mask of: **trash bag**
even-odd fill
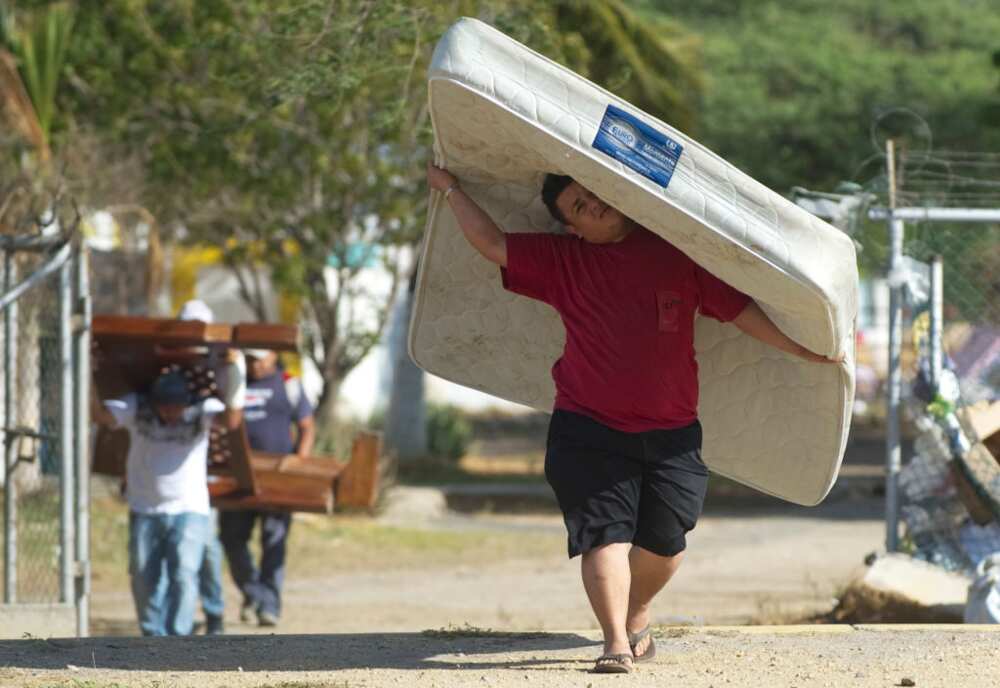
[[[982,560],[976,570],[976,578],[969,587],[967,602],[964,615],[964,623],[977,624],[995,624],[1000,623],[1000,553],[995,553]]]

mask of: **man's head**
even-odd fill
[[[185,410],[189,404],[191,397],[187,381],[181,372],[169,372],[161,375],[155,379],[150,389],[150,402],[162,423],[166,425],[175,425],[181,421]]]
[[[589,242],[600,244],[617,242],[624,238],[632,228],[632,222],[616,209],[605,203],[590,191],[568,176],[548,174],[545,179],[542,190],[542,198],[553,217],[565,225],[568,232]]]
[[[264,349],[249,349],[244,351],[247,364],[247,371],[249,379],[255,380],[264,378],[274,373],[277,368],[277,355],[275,351]]]

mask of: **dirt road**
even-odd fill
[[[565,559],[563,529],[558,515],[461,515],[434,509],[387,512],[378,523],[343,523],[332,530],[329,520],[300,519],[296,526],[282,622],[275,635],[237,621],[238,598],[229,588],[228,636],[156,639],[105,637],[84,640],[38,639],[0,641],[0,686],[96,688],[191,686],[233,686],[237,688],[347,688],[357,686],[518,686],[681,685],[691,688],[738,686],[976,687],[1000,685],[1000,644],[992,630],[967,627],[767,626],[722,627],[718,624],[780,623],[831,609],[834,597],[861,568],[864,555],[880,546],[883,536],[880,500],[833,499],[813,509],[782,505],[711,504],[690,539],[689,557],[654,609],[659,651],[656,659],[627,678],[589,674],[600,640],[579,583],[578,562]],[[136,633],[131,601],[121,582],[96,587],[92,607],[95,631],[107,635]]]
[[[599,648],[595,632],[491,634],[481,633],[400,633],[145,639],[29,640],[0,642],[0,685],[35,688],[58,686],[97,688],[138,687],[335,688],[390,686],[453,688],[472,686],[556,687],[561,686],[683,686],[687,688],[722,688],[726,686],[888,688],[893,685],[926,688],[985,688],[1000,685],[1000,646],[997,634],[987,627],[920,627],[814,626],[675,629],[657,636],[658,655],[629,676],[604,676],[588,673]]]
[[[449,512],[421,517],[419,509],[395,514],[391,509],[380,521],[382,529],[399,529],[394,539],[369,540],[362,548],[349,549],[350,530],[341,539],[311,535],[308,519],[292,528],[293,540],[280,633],[341,633],[406,632],[466,626],[512,631],[528,631],[597,628],[579,582],[579,560],[566,559],[564,529],[558,515],[460,515]],[[784,505],[726,510],[711,505],[690,537],[687,559],[654,608],[655,624],[715,624],[786,623],[831,610],[836,595],[863,567],[863,556],[879,547],[883,537],[880,500],[833,500],[813,509]],[[92,609],[96,634],[135,634],[134,612],[126,585],[95,586]],[[241,625],[236,617],[240,601],[227,579],[227,626],[233,633],[257,633],[256,626]],[[404,549],[403,544],[423,536],[426,543]]]

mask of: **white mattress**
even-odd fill
[[[462,187],[507,231],[561,231],[539,199],[545,172],[567,173],[609,203],[675,245],[707,270],[753,297],[785,333],[811,350],[827,355],[847,352],[844,365],[811,364],[763,345],[729,325],[698,317],[695,339],[700,372],[699,415],[704,428],[703,458],[713,471],[789,501],[809,505],[820,502],[834,483],[846,443],[853,401],[854,339],[858,280],[854,244],[845,235],[760,184],[673,128],[476,20],[461,19],[446,32],[436,48],[429,74],[429,99],[438,160],[461,179]],[[504,291],[497,269],[468,246],[440,194],[432,194],[409,340],[413,360],[430,373],[511,401],[550,412],[556,392],[549,370],[562,352],[565,334],[559,317],[550,306]],[[662,177],[656,181],[593,146],[610,104],[617,107],[683,148],[666,185],[670,160],[652,160]]]

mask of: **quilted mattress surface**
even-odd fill
[[[787,500],[812,506],[825,498],[836,477],[847,439],[854,389],[854,326],[858,298],[855,248],[847,236],[760,184],[680,132],[477,20],[462,19],[452,26],[437,44],[429,74],[429,98],[437,159],[461,180],[462,188],[485,209],[504,231],[560,232],[539,197],[542,181],[547,171],[570,175],[604,200],[681,249],[704,268],[754,298],[784,333],[810,349],[828,356],[847,353],[843,365],[809,363],[759,343],[730,325],[699,316],[694,331],[700,378],[699,414],[704,430],[703,457],[712,471]],[[550,412],[556,392],[549,370],[561,354],[566,333],[556,312],[548,305],[504,291],[497,268],[477,254],[464,239],[447,204],[436,192],[431,199],[408,343],[412,359],[427,372],[505,399]]]

